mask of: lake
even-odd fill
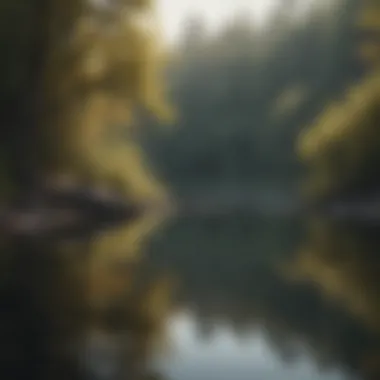
[[[378,245],[372,234],[368,234],[320,220],[296,220],[250,216],[244,213],[220,217],[176,219],[152,238],[147,248],[148,261],[161,270],[169,271],[177,277],[178,283],[174,311],[166,318],[166,335],[169,345],[168,352],[159,356],[158,364],[163,378],[173,380],[207,380],[296,379],[300,380],[370,378],[378,371],[377,359],[379,355],[376,297],[378,286],[376,278],[377,260],[374,254]]]
[[[127,378],[140,379],[191,380],[291,380],[320,380],[377,379],[380,373],[380,304],[378,276],[380,268],[378,255],[380,244],[373,231],[334,224],[316,217],[305,220],[259,216],[242,211],[221,216],[179,217],[159,222],[139,221],[98,235],[94,238],[56,244],[42,240],[12,243],[13,281],[2,280],[2,309],[10,312],[3,314],[3,345],[12,343],[17,349],[29,344],[34,351],[1,350],[9,363],[13,363],[15,352],[21,362],[7,371],[23,368],[35,379],[46,378],[35,369],[33,377],[29,365],[49,368],[65,380],[67,373],[56,368],[69,368],[80,361],[75,379],[109,380]],[[62,360],[65,365],[51,366],[53,360]],[[52,346],[61,347],[58,351],[52,356]],[[22,329],[25,335],[11,333]]]

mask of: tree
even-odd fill
[[[182,49],[186,50],[195,51],[200,47],[201,47],[204,42],[206,35],[206,27],[205,22],[202,18],[202,16],[196,14],[192,14],[185,19],[184,23],[184,27],[181,40]]]
[[[8,171],[17,187],[28,187],[35,177],[63,173],[97,182],[119,183],[120,190],[137,195],[136,185],[142,192],[153,183],[144,172],[139,152],[131,145],[109,147],[104,137],[111,134],[115,124],[130,124],[137,104],[144,106],[149,110],[164,117],[168,116],[169,110],[163,99],[159,74],[162,57],[150,35],[136,20],[138,14],[149,13],[150,2],[118,2],[103,7],[80,0],[72,0],[68,3],[59,1],[27,2],[20,0],[17,5],[2,8],[2,17],[13,22],[4,24],[2,39],[6,65],[3,74],[3,110],[2,115],[5,137],[2,141],[3,150],[9,157],[7,166],[14,166]],[[128,165],[131,160],[141,167],[140,172],[136,168],[122,171],[122,165]],[[32,32],[23,34],[19,28],[20,22],[31,28]],[[11,33],[18,33],[14,44],[10,47],[9,40]],[[11,72],[22,65],[19,73]],[[127,42],[129,49],[121,49]],[[137,181],[132,180],[134,174]]]
[[[0,117],[1,129],[0,148],[4,179],[12,185],[12,191],[5,200],[9,202],[15,192],[24,195],[41,182],[64,175],[78,181],[89,181],[91,185],[105,183],[112,188],[117,187],[134,201],[156,194],[155,182],[142,164],[141,152],[133,142],[126,144],[115,143],[114,130],[122,123],[130,126],[137,108],[141,106],[158,116],[167,117],[170,111],[164,100],[160,74],[162,58],[155,45],[136,17],[150,13],[151,2],[147,0],[132,1],[128,0],[104,3],[81,0],[14,0],[2,2],[0,6],[0,52],[2,59],[0,70]],[[77,355],[87,331],[94,320],[94,302],[104,294],[97,294],[91,276],[104,255],[115,259],[112,252],[103,252],[117,247],[111,236],[112,248],[106,236],[97,234],[98,250],[92,245],[93,241],[82,237],[62,242],[47,236],[1,236],[1,251],[0,302],[2,311],[0,327],[2,361],[0,367],[0,377],[16,379],[82,379],[87,377]],[[137,238],[127,234],[126,240],[131,256]],[[79,205],[73,201],[69,206],[61,200],[54,205],[62,210]],[[126,229],[139,236],[140,230],[134,231],[132,222]],[[110,279],[104,273],[110,268],[104,265],[101,278]],[[112,237],[124,246],[123,236]],[[105,287],[108,291],[114,285],[111,280]]]
[[[354,12],[353,7],[342,10],[343,3],[332,8],[311,10],[302,22],[291,20],[285,5],[277,11],[278,20],[272,20],[266,29],[266,33],[259,33],[254,24],[247,25],[245,19],[224,25],[218,34],[200,44],[195,55],[184,48],[180,49],[180,59],[172,64],[172,71],[169,76],[172,94],[176,101],[180,116],[177,128],[164,136],[150,131],[144,135],[144,143],[161,173],[176,190],[193,187],[220,187],[233,183],[238,188],[263,182],[292,187],[303,171],[294,148],[297,137],[315,118],[331,100],[341,96],[346,86],[354,81],[356,75],[352,61],[352,33]],[[282,27],[278,29],[280,18]]]

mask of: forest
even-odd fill
[[[239,194],[248,188],[253,194],[255,187],[293,189],[301,184],[307,194],[320,198],[327,194],[350,192],[357,187],[373,186],[374,173],[378,160],[376,122],[378,115],[377,47],[379,30],[376,21],[378,10],[376,2],[367,2],[359,5],[356,1],[342,0],[326,8],[314,7],[302,21],[291,18],[294,11],[287,1],[277,9],[264,32],[256,27],[245,13],[236,16],[217,33],[210,35],[202,18],[195,15],[189,16],[180,41],[175,47],[167,69],[167,82],[179,116],[175,127],[168,131],[155,128],[156,123],[149,123],[149,127],[138,131],[153,163],[162,177],[179,193],[214,193],[230,188]]]
[[[165,197],[162,187],[146,166],[139,146],[132,141],[121,141],[118,136],[120,123],[130,130],[137,107],[141,107],[155,117],[167,120],[171,117],[171,108],[163,95],[163,83],[160,68],[165,59],[148,32],[136,21],[137,15],[150,15],[151,1],[129,1],[104,4],[82,0],[12,0],[2,2],[0,8],[0,54],[3,58],[0,71],[0,111],[1,201],[0,332],[0,378],[5,379],[66,380],[95,378],[102,369],[97,368],[99,343],[112,341],[109,336],[117,332],[120,338],[115,347],[124,357],[114,365],[113,376],[127,373],[135,379],[146,379],[144,362],[166,312],[166,289],[170,289],[170,281],[154,274],[144,283],[135,279],[140,263],[139,256],[141,241],[162,216],[153,215],[138,205]],[[124,335],[129,335],[127,351]]]
[[[295,153],[295,142],[300,132],[307,128],[328,103],[342,96],[346,88],[361,77],[361,64],[356,58],[357,44],[355,40],[353,19],[356,15],[353,5],[341,8],[311,11],[305,20],[292,20],[293,9],[284,5],[272,17],[265,32],[258,31],[246,14],[238,15],[215,35],[209,36],[201,17],[191,16],[185,25],[181,41],[176,47],[167,70],[168,84],[180,117],[174,129],[169,132],[163,132],[157,128],[140,130],[151,157],[151,161],[158,167],[159,171],[175,188],[204,187],[234,184],[239,187],[260,183],[288,186],[298,180],[302,172],[299,159]]]
[[[378,183],[376,171],[379,157],[379,87],[378,62],[379,2],[368,0],[362,10],[354,0],[340,0],[328,9],[316,7],[302,20],[293,20],[292,2],[287,2],[274,13],[265,33],[260,33],[243,14],[214,36],[208,35],[202,18],[190,17],[179,44],[170,51],[160,51],[159,44],[137,19],[150,15],[152,4],[149,0],[122,0],[108,3],[80,0],[4,0],[0,6],[0,124],[1,211],[0,324],[0,378],[58,380],[93,378],[95,357],[82,359],[89,341],[117,335],[122,357],[113,370],[137,379],[153,378],[145,365],[153,346],[160,345],[165,318],[175,303],[190,301],[198,307],[200,316],[224,313],[232,320],[267,321],[269,338],[286,357],[292,337],[302,338],[325,361],[336,362],[356,374],[365,372],[368,356],[376,358],[379,346],[376,280],[376,240],[364,248],[360,238],[338,234],[332,225],[311,224],[304,247],[290,254],[294,233],[292,223],[253,221],[245,215],[228,219],[207,217],[194,226],[185,218],[174,229],[174,236],[163,241],[161,248],[144,246],[147,237],[166,217],[148,206],[154,202],[167,204],[172,195],[207,193],[215,197],[218,191],[231,189],[238,194],[259,188],[285,190],[301,187],[306,199],[339,198],[376,191]],[[181,278],[178,295],[172,297],[177,275]],[[199,243],[204,255],[194,255],[193,242]],[[285,258],[294,260],[281,271]],[[155,262],[155,249],[159,251],[160,263]],[[299,302],[308,307],[300,313]],[[218,263],[219,271],[209,271]],[[322,274],[329,268],[331,277]]]

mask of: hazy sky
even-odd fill
[[[270,12],[281,0],[157,0],[157,7],[165,38],[170,41],[174,41],[178,37],[183,21],[187,14],[199,13],[204,16],[212,28],[216,27],[227,18],[231,18],[234,13],[242,9],[250,11],[254,15],[256,22],[260,23],[264,22]]]

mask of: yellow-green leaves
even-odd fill
[[[312,179],[309,185],[318,193],[329,191],[333,188],[340,188],[359,178],[368,165],[370,160],[374,159],[380,148],[380,136],[378,127],[380,118],[380,76],[378,72],[371,75],[347,92],[345,99],[339,104],[332,105],[323,112],[312,126],[300,135],[297,146],[299,157],[310,166]]]
[[[163,80],[161,76],[164,62],[163,53],[158,50],[158,42],[154,38],[155,21],[150,14],[151,1],[126,1],[118,10],[114,9],[104,18],[104,11],[101,7],[95,12],[78,0],[76,5],[79,12],[70,14],[71,20],[71,28],[66,28],[68,21],[60,22],[60,13],[56,11],[52,17],[56,18],[55,22],[51,21],[51,27],[54,31],[55,39],[50,39],[42,104],[44,119],[41,124],[43,159],[43,164],[50,172],[59,171],[75,173],[90,178],[94,181],[115,182],[116,176],[123,185],[125,192],[129,194],[135,191],[146,194],[152,191],[141,191],[141,186],[134,183],[145,183],[147,187],[153,186],[153,182],[147,175],[146,170],[139,165],[141,154],[127,141],[111,147],[106,137],[114,129],[124,125],[126,129],[134,122],[134,115],[137,107],[142,107],[165,121],[170,120],[172,115],[171,108],[166,102]],[[57,1],[57,9],[62,5]],[[61,31],[56,25],[62,25]],[[131,161],[137,166],[131,167]],[[145,16],[147,21],[143,22]]]

